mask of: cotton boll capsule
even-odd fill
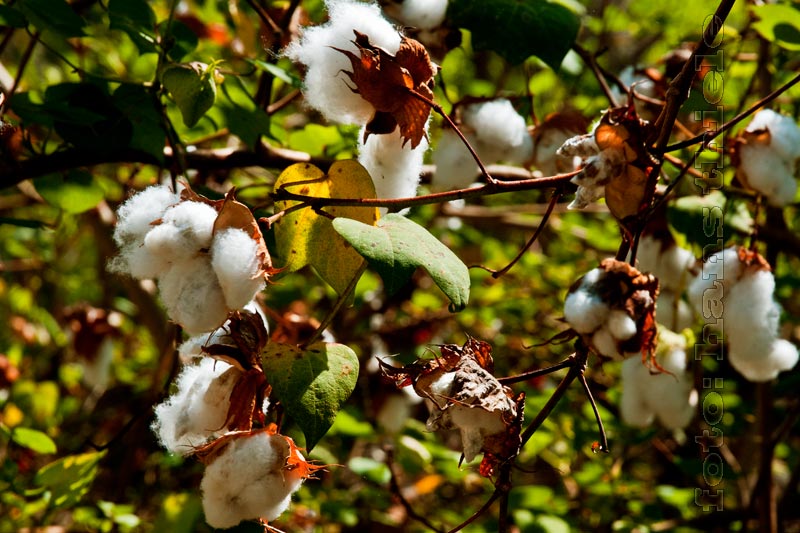
[[[207,441],[224,433],[224,427],[230,403],[230,396],[238,373],[229,371],[233,368],[226,363],[205,357],[196,364],[185,366],[177,378],[175,393],[155,408],[155,420],[152,427],[160,442],[167,450],[184,455],[192,453],[194,449]]]
[[[218,213],[212,206],[202,202],[184,201],[166,210],[159,224],[152,228],[144,238],[144,244],[150,253],[161,256],[169,261],[180,261],[191,257],[210,245],[213,227]]]
[[[117,212],[118,221],[114,233],[114,239],[118,246],[124,246],[134,244],[141,244],[146,233],[153,228],[152,223],[162,217],[167,208],[181,200],[168,186],[151,186],[138,193],[130,198],[120,206]]]
[[[203,507],[207,523],[215,528],[230,528],[245,520],[274,520],[288,508],[291,500],[291,494],[298,490],[304,477],[308,476],[308,469],[298,468],[298,462],[306,462],[287,437],[265,431],[258,432],[231,439],[224,449],[206,468],[201,484]]]
[[[400,47],[401,36],[382,15],[378,6],[350,0],[326,0],[330,22],[316,27],[308,27],[303,30],[299,39],[293,42],[284,52],[287,57],[306,66],[304,97],[308,105],[319,111],[330,121],[363,125],[370,121],[376,109],[358,94],[351,90],[350,80],[345,73],[352,67],[347,57],[335,49],[347,50],[359,54],[353,42],[354,30],[367,35],[371,44],[395,55]]]
[[[569,293],[565,301],[564,313],[565,318],[572,328],[581,333],[591,333],[601,326],[605,321],[608,315],[609,308],[598,296],[581,287],[577,291]]]
[[[623,310],[612,310],[608,315],[606,325],[609,331],[614,338],[621,341],[631,339],[637,332],[636,322]]]
[[[609,357],[620,357],[618,346],[618,342],[607,327],[603,326],[594,332],[591,339],[592,345],[600,354]]]

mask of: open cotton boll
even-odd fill
[[[533,140],[528,131],[524,118],[518,114],[509,100],[505,99],[497,99],[489,101],[466,106],[463,112],[462,119],[465,129],[474,131],[474,137],[477,141],[474,146],[484,163],[502,161],[514,164],[522,164],[533,157]]]
[[[702,265],[701,273],[690,282],[688,289],[688,298],[690,303],[708,324],[716,323],[722,312],[721,305],[722,298],[727,292],[738,280],[742,272],[742,265],[739,259],[736,247],[731,247],[711,255]]]
[[[440,26],[444,21],[448,5],[448,0],[403,0],[400,6],[398,18],[402,24],[422,30],[431,30]]]
[[[684,289],[691,276],[689,269],[693,267],[696,261],[692,252],[673,244],[665,248],[663,246],[663,241],[655,238],[651,235],[645,235],[640,240],[637,255],[640,271],[653,273],[658,279],[662,290],[666,289],[680,291]]]
[[[462,141],[452,129],[445,129],[442,134],[432,153],[432,162],[437,167],[432,179],[431,188],[435,191],[441,191],[466,188],[474,182],[480,171],[474,159]],[[467,135],[468,141],[471,136]]]
[[[636,322],[624,311],[615,309],[608,314],[606,325],[613,337],[618,340],[627,340],[633,337],[637,332]]]
[[[782,157],[771,145],[757,144],[746,144],[739,147],[739,168],[747,185],[766,196],[770,205],[781,207],[793,201],[797,190],[797,183],[794,176],[795,168],[794,160],[788,160]]]
[[[174,264],[159,280],[160,294],[170,319],[179,324],[191,335],[213,331],[227,319],[228,311],[223,292],[217,277],[207,257],[198,257],[193,259]]]
[[[258,249],[258,243],[244,231],[236,228],[230,228],[219,232],[214,236],[211,248],[211,265],[218,279],[224,295],[226,303],[229,309],[243,309],[265,285],[265,280],[261,272],[260,263],[257,255]]]
[[[620,355],[618,348],[617,339],[615,339],[610,330],[605,325],[596,331],[595,332],[592,337],[592,344],[597,351],[602,355],[609,357],[619,357]]]
[[[196,364],[185,366],[177,378],[175,393],[155,408],[155,419],[152,428],[163,447],[172,452],[184,455],[192,453],[195,447],[205,444],[207,440],[217,437],[225,432],[224,426],[230,404],[230,396],[239,371],[228,372],[234,367],[226,363],[205,356]]]
[[[326,0],[329,17],[329,22],[320,26],[304,28],[299,39],[290,44],[283,52],[287,57],[306,66],[307,70],[304,80],[304,94],[307,104],[321,113],[330,121],[352,124],[366,124],[372,117],[375,111],[374,107],[351,89],[353,83],[344,72],[351,71],[351,64],[346,55],[334,49],[348,50],[359,56],[360,52],[352,42],[355,38],[354,30],[367,35],[372,45],[382,48],[394,56],[399,49],[401,36],[383,16],[377,4],[369,4],[352,0]]]
[[[744,351],[732,344],[728,351],[728,358],[732,366],[749,381],[758,382],[768,381],[776,378],[780,372],[791,370],[798,363],[798,349],[790,342],[783,339],[775,339],[766,352],[756,353]]]
[[[134,278],[142,280],[155,278],[161,275],[170,267],[170,263],[165,257],[158,255],[152,253],[141,244],[131,244],[122,247],[118,255],[112,258],[109,262],[107,267],[109,272],[129,275]]]
[[[599,280],[602,270],[596,267],[584,275],[577,289],[569,293],[565,301],[564,314],[565,318],[572,328],[581,333],[590,333],[600,327],[608,318],[609,307],[599,296],[592,291],[592,286]]]
[[[359,137],[359,161],[369,173],[373,180],[378,198],[396,198],[415,197],[422,169],[424,154],[428,147],[428,141],[423,138],[416,148],[411,148],[411,143],[403,144],[399,127],[393,133],[380,135],[372,134],[363,142],[363,130]]]
[[[144,246],[151,253],[171,262],[188,259],[210,245],[214,223],[219,213],[211,206],[202,202],[184,201],[166,210],[159,224],[153,227],[144,238]]]
[[[259,432],[250,436],[233,439],[213,462],[207,466],[201,484],[203,509],[208,524],[216,528],[230,528],[245,520],[274,520],[288,508],[292,494],[300,487],[302,480],[300,468],[286,469],[286,460],[292,452],[286,438],[280,435],[271,435],[266,432]]]
[[[645,399],[647,394],[642,382],[644,376],[642,372],[650,373],[639,359],[632,357],[622,361],[621,372],[622,393],[620,400],[620,414],[623,422],[630,426],[637,427],[646,427],[652,424],[656,414]]]
[[[180,200],[179,196],[166,186],[161,185],[149,187],[131,197],[120,206],[117,212],[118,221],[114,231],[114,240],[120,247],[134,243],[141,244],[146,233],[153,228],[152,222],[162,217],[167,208]]]
[[[697,394],[693,389],[693,383],[691,377],[686,372],[686,354],[683,348],[676,348],[667,351],[658,358],[658,362],[664,370],[671,373],[650,374],[647,368],[647,378],[643,377],[645,386],[649,392],[647,399],[661,424],[668,429],[677,429],[686,427],[694,416],[697,403]]]
[[[779,156],[788,161],[793,161],[800,157],[800,128],[796,122],[789,116],[782,115],[770,109],[763,109],[756,114],[748,125],[745,131],[752,132],[767,129],[770,133],[770,142],[769,146],[776,151]]]

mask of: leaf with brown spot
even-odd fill
[[[412,148],[416,147],[426,135],[425,128],[431,109],[427,103],[415,97],[414,93],[422,96],[429,100],[433,98],[432,86],[435,69],[423,45],[414,39],[403,37],[397,53],[393,56],[386,51],[371,44],[368,36],[353,30],[356,37],[353,42],[359,50],[358,55],[348,50],[333,48],[347,56],[351,63],[352,72],[345,72],[356,86],[352,90],[357,93],[374,107],[376,112],[366,127],[365,138],[372,133],[380,134],[391,133],[398,125],[404,142],[411,141]]]

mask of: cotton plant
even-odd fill
[[[378,198],[414,197],[419,181],[423,156],[428,146],[427,137],[429,105],[409,95],[409,89],[431,100],[433,95],[431,89],[436,68],[430,61],[422,45],[402,35],[383,15],[378,5],[348,0],[326,0],[329,22],[319,26],[304,28],[300,36],[283,51],[286,56],[305,67],[303,95],[307,104],[332,122],[363,126],[359,148],[359,160],[373,178]],[[391,68],[395,69],[395,76],[386,73]],[[403,78],[399,86],[396,78]]]
[[[762,194],[770,205],[782,207],[794,201],[797,191],[796,177],[800,160],[800,127],[792,118],[778,113],[770,109],[765,109],[757,112],[735,144],[734,161],[737,171],[736,175],[743,185]]]
[[[761,256],[742,247],[729,247],[712,255],[703,263],[702,272],[689,286],[689,300],[708,325],[724,334],[727,340],[726,356],[732,367],[750,381],[763,382],[776,378],[780,372],[791,370],[798,362],[798,351],[796,346],[787,340],[779,338],[780,307],[774,298],[775,284],[774,276],[769,266]]]
[[[487,101],[465,104],[460,111],[460,129],[478,156],[484,164],[503,162],[511,164],[524,165],[533,157],[533,140],[524,118],[515,110],[509,99],[500,98]],[[437,190],[459,189],[467,187],[474,181],[479,172],[477,164],[463,142],[452,129],[444,129],[432,157],[436,170],[432,180],[432,189]]]
[[[142,279],[156,279],[162,300],[170,318],[192,335],[213,331],[225,321],[231,312],[242,309],[265,287],[266,280],[273,271],[269,255],[258,227],[247,208],[237,202],[231,193],[224,201],[213,202],[186,190],[178,196],[165,186],[158,185],[148,188],[126,201],[118,210],[118,223],[113,233],[121,252],[109,264],[110,271]]]

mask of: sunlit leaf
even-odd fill
[[[213,74],[213,67],[199,62],[194,62],[189,64],[173,65],[166,68],[162,75],[162,82],[174,99],[181,113],[184,123],[188,127],[193,127],[208,110],[213,106],[216,96],[217,89]]]
[[[751,7],[751,11],[759,19],[753,23],[753,27],[763,38],[788,50],[800,50],[800,9],[795,5],[765,4]]]
[[[49,491],[51,495],[51,505],[55,507],[66,507],[76,504],[88,491],[98,472],[98,465],[106,451],[67,456],[57,460],[41,468],[35,476],[35,483]]]
[[[386,292],[393,294],[407,283],[416,268],[423,267],[452,302],[452,308],[459,311],[466,306],[469,298],[470,280],[467,267],[455,254],[421,226],[399,214],[388,214],[374,227],[363,224],[357,221],[343,218],[334,220],[334,228],[360,253],[366,258],[384,281]]]
[[[69,213],[76,214],[86,211],[96,206],[104,197],[104,190],[90,173],[80,170],[72,170],[65,175],[57,174],[52,174],[36,180],[35,184],[37,192],[50,204],[60,208]]]
[[[449,13],[457,25],[471,31],[473,46],[479,50],[493,50],[512,63],[517,64],[534,55],[543,60],[547,65],[556,70],[574,42],[580,26],[580,19],[569,9],[563,5],[543,0],[529,0],[522,2],[518,0],[454,0],[450,6]]]
[[[19,11],[11,6],[2,5],[4,6],[0,6],[0,26],[3,26],[17,28],[23,28],[27,25],[27,21],[24,15]]]
[[[287,272],[293,272],[307,265],[313,266],[320,276],[340,294],[344,291],[363,262],[362,258],[334,229],[329,218],[319,215],[311,209],[299,209],[281,218],[275,225],[275,231],[279,260],[276,266],[285,268]],[[331,166],[327,175],[313,165],[301,163],[290,166],[279,177],[275,186],[276,190],[282,187],[293,193],[322,198],[375,198],[374,184],[365,169],[356,161],[337,161]],[[326,207],[324,211],[334,217],[344,217],[357,220],[369,226],[375,223],[378,217],[377,208],[351,207]],[[285,210],[299,203],[295,201],[278,201],[275,210]]]
[[[158,51],[156,44],[155,33],[156,17],[149,3],[144,0],[110,0],[108,5],[109,23],[110,29],[120,30],[126,33],[136,45],[140,54]]]
[[[298,425],[306,437],[306,447],[310,450],[328,430],[332,425],[341,406],[349,397],[353,391],[358,377],[359,365],[357,356],[349,347],[340,344],[326,343],[316,343],[304,349],[289,345],[274,343],[270,343],[263,354],[262,361],[269,382],[278,398],[285,407],[287,413]]]
[[[11,440],[17,444],[40,454],[54,454],[57,450],[56,445],[48,435],[40,431],[34,429],[22,427],[16,427],[11,432]]]
[[[168,531],[172,533],[193,533],[196,529],[195,524],[202,515],[202,506],[200,498],[196,494],[190,493],[181,493],[179,494],[171,494],[165,497],[161,503],[160,510],[154,525],[154,531]]]

